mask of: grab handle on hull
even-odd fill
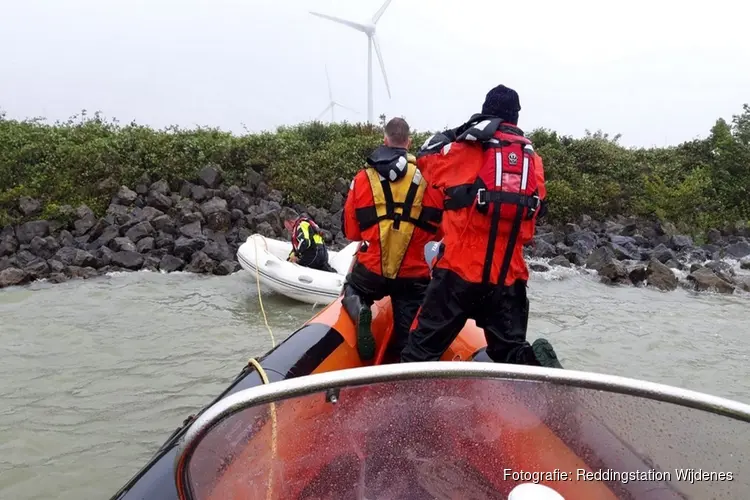
[[[300,275],[299,277],[298,275],[298,280],[301,282],[309,284],[313,282],[313,278],[310,277],[305,275]]]

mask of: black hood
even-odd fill
[[[456,141],[455,129],[450,129],[445,131],[434,134],[428,138],[420,148],[416,156],[418,158],[428,155],[439,153],[446,144]]]
[[[409,152],[404,148],[397,148],[381,145],[369,155],[366,162],[372,167],[384,178],[393,182],[403,177],[406,173],[406,168],[409,162]]]
[[[493,115],[480,113],[476,113],[471,116],[468,121],[453,130],[454,136],[454,141],[473,126],[483,120],[494,120],[500,117]]]
[[[456,141],[476,141],[483,142],[489,140],[495,133],[498,130],[515,135],[524,136],[523,130],[508,122],[502,117],[495,115],[482,113],[472,115],[468,121],[455,129],[457,136]],[[476,126],[482,124],[481,128]]]
[[[524,135],[523,131],[516,126],[507,122],[501,117],[496,115],[483,113],[476,113],[471,116],[468,121],[455,128],[445,130],[434,134],[428,138],[420,148],[417,154],[417,159],[425,156],[439,153],[445,145],[454,142],[467,140],[467,136],[472,135],[476,137],[471,140],[487,140],[499,128],[507,132],[519,135]],[[490,121],[490,126],[482,130],[472,130],[476,125],[485,120]]]

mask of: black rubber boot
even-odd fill
[[[376,347],[374,336],[372,335],[371,328],[372,315],[370,307],[363,303],[360,297],[347,286],[341,303],[355,325],[357,330],[357,346],[360,358],[364,361],[372,360],[375,356]]]
[[[538,338],[532,343],[532,348],[537,359],[542,367],[563,368],[559,361],[558,361],[556,353],[551,345],[546,339]]]

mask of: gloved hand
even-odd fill
[[[548,202],[545,198],[545,200],[541,200],[538,213],[537,218],[540,218],[545,217],[548,211]]]

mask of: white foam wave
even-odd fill
[[[134,273],[148,273],[171,274],[180,275],[184,274],[188,274],[192,275],[196,273],[192,273],[185,271],[178,271],[168,272],[160,270],[141,269],[137,271],[113,271],[105,273],[104,276],[111,277],[115,277],[127,275],[130,275]]]
[[[548,271],[536,271],[530,268],[530,274],[536,278],[546,281],[560,281],[582,275],[591,274],[591,270],[585,268],[573,266],[569,267],[557,266],[549,264],[550,259],[544,258],[531,258],[527,260],[528,264],[540,264],[548,267]]]
[[[530,268],[530,273],[534,279],[539,279],[543,281],[560,281],[580,276],[585,276],[594,277],[598,276],[598,272],[594,270],[583,267],[574,266],[568,267],[550,265],[548,258],[529,258],[527,261],[529,265],[534,264],[540,264],[548,267],[549,269],[545,271],[536,271]],[[671,268],[671,270],[678,279],[681,286],[686,287],[687,279],[690,273],[690,269],[693,264],[697,264],[704,266],[714,259],[710,259],[703,261],[689,261],[684,263],[684,269]],[[722,261],[730,265],[734,271],[736,277],[746,278],[750,277],[750,270],[741,269],[741,261],[733,259],[722,259]],[[737,285],[735,294],[745,296],[750,294]],[[645,266],[648,263],[641,263]],[[703,293],[712,293],[710,292],[700,292]]]

